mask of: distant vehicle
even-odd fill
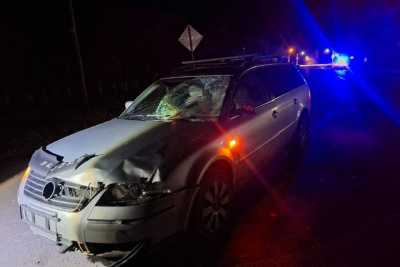
[[[252,55],[185,62],[183,66],[152,84],[134,100],[126,103],[126,109],[119,117],[73,134],[35,151],[19,187],[18,200],[22,220],[30,225],[33,232],[52,240],[60,246],[75,247],[85,252],[94,252],[103,245],[122,245],[153,244],[181,231],[192,230],[208,240],[222,235],[228,223],[234,195],[238,188],[247,181],[254,179],[254,168],[261,168],[269,162],[274,162],[275,154],[284,150],[296,155],[304,149],[308,136],[310,105],[310,89],[295,66],[272,57]]]

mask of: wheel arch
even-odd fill
[[[232,180],[233,183],[234,181],[234,173],[233,164],[230,160],[230,159],[223,157],[217,157],[206,164],[203,169],[199,176],[199,180],[198,180],[197,184],[200,184],[208,170],[214,167],[219,166],[220,166],[227,169],[230,173]]]
[[[225,167],[230,171],[232,182],[234,187],[235,183],[235,173],[236,173],[233,160],[227,156],[220,155],[201,161],[194,167],[190,173],[191,177],[193,177],[191,182],[193,186],[199,187],[200,184],[208,170],[213,167],[217,165],[221,165]],[[195,201],[198,194],[198,189],[192,196],[189,203],[185,218],[184,228],[187,229],[190,219]]]

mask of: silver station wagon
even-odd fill
[[[63,248],[75,248],[88,253],[96,253],[99,246],[154,244],[179,232],[192,230],[209,239],[219,236],[229,222],[233,198],[240,187],[248,181],[256,179],[259,171],[274,162],[276,153],[284,151],[297,155],[304,149],[308,135],[311,94],[309,88],[295,65],[286,62],[280,58],[255,55],[191,61],[185,62],[171,74],[159,79],[142,92],[134,101],[128,101],[122,114],[111,120],[73,134],[41,148],[35,151],[23,176],[18,193],[18,201],[22,220],[28,224],[34,233],[50,239]]]

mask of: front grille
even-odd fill
[[[27,179],[24,189],[24,194],[34,199],[61,209],[71,211],[76,211],[82,209],[86,203],[91,197],[93,191],[88,188],[88,187],[64,181],[60,180],[56,178],[46,178],[32,171]],[[55,182],[61,189],[59,193],[52,198],[48,200],[44,199],[42,195],[43,189],[46,184],[51,181]]]

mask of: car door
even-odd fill
[[[300,108],[298,94],[295,88],[300,84],[296,84],[296,76],[292,76],[296,70],[290,64],[280,64],[276,65],[272,65],[263,69],[266,89],[271,93],[271,103],[273,103],[273,111],[272,111],[276,126],[276,132],[274,136],[273,145],[278,150],[282,149],[290,140],[295,130],[297,115]]]
[[[295,66],[290,65],[287,71],[287,75],[288,79],[286,79],[288,91],[287,96],[292,102],[292,106],[290,114],[290,123],[296,122],[300,115],[302,110],[306,106],[308,106],[306,102],[307,96],[308,96],[307,92],[308,88],[303,77],[300,74],[298,70]]]
[[[273,136],[277,130],[275,121],[272,115],[273,103],[270,103],[270,93],[266,90],[259,66],[246,72],[241,78],[235,90],[233,98],[232,110],[229,119],[230,129],[229,134],[236,136],[240,139],[240,157],[239,164],[240,176],[245,177],[253,177],[261,173],[260,168],[265,162],[265,156],[267,148],[266,144]],[[242,111],[243,107],[250,107],[251,112]]]

